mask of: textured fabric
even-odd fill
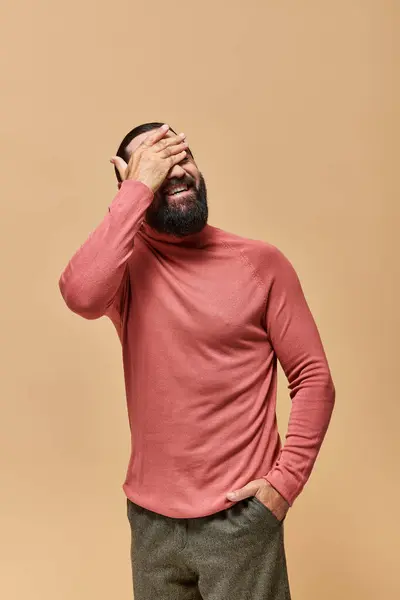
[[[115,325],[122,344],[127,401],[132,440],[132,450],[124,486],[125,494],[136,504],[163,515],[179,518],[192,518],[210,515],[233,505],[226,497],[227,492],[240,488],[253,479],[265,477],[291,505],[309,478],[330,420],[335,394],[331,375],[318,331],[292,264],[277,248],[266,242],[247,239],[208,225],[200,233],[181,238],[158,234],[144,220],[146,211],[153,199],[152,191],[140,182],[128,181],[123,183],[103,220],[71,259],[60,279],[60,288],[67,305],[88,320],[107,315]],[[292,405],[285,444],[281,445],[276,420],[277,365],[279,359],[288,380]]]
[[[214,515],[195,519],[174,519],[148,511],[128,501],[128,515],[132,533],[131,556],[135,600],[290,600],[289,585],[284,545],[283,525],[257,498],[250,498]]]

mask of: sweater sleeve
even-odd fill
[[[292,403],[286,439],[276,463],[268,474],[264,477],[291,505],[302,490],[310,475],[329,424],[335,401],[335,390],[327,360],[318,330],[306,300],[298,277],[292,265],[278,249],[274,248],[269,266],[273,275],[270,280],[265,319],[265,326],[272,346],[288,380]]]
[[[134,238],[141,226],[146,211],[154,197],[152,190],[140,182],[129,180],[123,183],[102,221],[73,256],[60,277],[59,284],[61,293],[68,307],[74,312],[87,319],[96,319],[107,314],[116,323],[117,313],[121,312],[121,303],[128,284],[128,272],[127,265],[134,248]]]

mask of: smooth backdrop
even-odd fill
[[[310,481],[286,520],[287,556],[294,600],[370,600],[399,598],[399,352],[399,214],[397,174],[399,126],[399,2],[386,0],[275,0],[170,2],[7,0],[1,4],[1,249],[0,596],[9,600],[128,600],[131,596],[129,537],[122,486],[130,450],[119,342],[109,321],[87,322],[69,312],[61,300],[57,281],[70,256],[100,221],[117,189],[109,160],[125,133],[138,123],[160,119],[186,134],[209,187],[210,223],[242,235],[271,242],[284,251],[296,267],[323,338],[337,389],[337,402],[332,424]],[[291,403],[282,377],[279,396],[279,422],[283,436]]]

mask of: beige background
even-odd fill
[[[69,257],[99,222],[116,190],[109,159],[128,129],[147,120],[163,120],[185,132],[209,186],[210,223],[246,236],[267,240],[279,246],[295,264],[322,334],[337,388],[335,416],[312,478],[288,517],[286,531],[288,560],[294,600],[371,600],[399,597],[399,403],[398,370],[399,216],[394,145],[399,126],[398,61],[399,2],[380,0],[312,0],[165,2],[10,0],[2,4],[2,50],[1,331],[1,549],[0,596],[8,600],[127,599],[131,597],[128,526],[121,487],[128,459],[129,444],[119,343],[109,321],[87,322],[66,310],[58,291],[58,278]],[[280,380],[280,426],[283,434],[290,406],[284,379]]]

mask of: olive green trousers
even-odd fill
[[[128,500],[128,516],[132,533],[131,554],[134,594],[134,600],[290,600],[290,593],[284,545],[283,525],[266,506],[254,496],[235,504],[225,510],[206,517],[179,519],[167,517],[145,509]]]

